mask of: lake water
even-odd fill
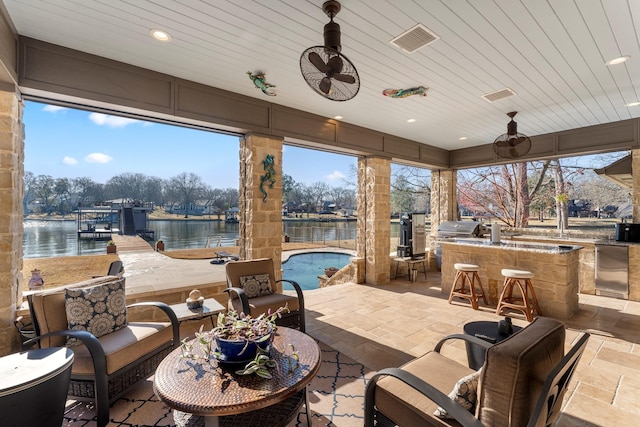
[[[76,221],[53,221],[25,220],[24,225],[23,248],[24,258],[32,258],[100,254],[106,253],[106,241],[95,241],[88,239],[77,240]],[[164,240],[166,249],[205,248],[208,241],[210,246],[217,246],[219,241],[222,246],[235,246],[239,233],[239,224],[213,220],[159,220],[149,222],[149,228],[155,231],[155,238]],[[291,242],[312,242],[316,243],[340,240],[354,240],[356,233],[356,222],[315,222],[287,220],[283,222],[283,233],[288,235]],[[392,236],[394,225],[397,230],[397,223],[392,225]]]

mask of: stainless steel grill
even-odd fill
[[[445,221],[438,226],[436,235],[437,239],[435,249],[436,260],[438,269],[441,268],[442,249],[439,241],[450,238],[465,238],[482,237],[486,234],[490,233],[490,229],[479,222],[473,221]]]
[[[474,221],[445,221],[438,226],[437,233],[437,238],[466,237],[481,237],[490,232],[489,228],[484,226],[482,223]]]

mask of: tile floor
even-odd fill
[[[463,325],[469,321],[484,320],[500,320],[489,307],[482,307],[476,312],[463,300],[448,305],[447,297],[440,292],[440,274],[429,272],[428,279],[410,283],[405,278],[392,281],[389,285],[379,286],[349,284],[305,292],[305,303],[307,311],[307,332],[339,351],[375,370],[392,366],[398,366],[432,349],[437,341],[445,335],[462,332]],[[572,318],[564,320],[567,330],[567,347],[584,331],[589,332],[591,337],[564,402],[563,413],[555,426],[619,426],[636,425],[640,412],[637,394],[640,390],[640,348],[637,344],[640,340],[640,303],[598,296],[580,295],[580,310]],[[465,363],[466,355],[463,344],[459,342],[446,347],[446,354]],[[514,320],[514,324],[523,326],[527,324],[525,320]]]

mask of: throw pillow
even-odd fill
[[[260,275],[241,276],[240,279],[241,287],[245,292],[248,298],[252,298],[260,296],[269,295],[273,293],[269,276],[269,274],[258,274]]]
[[[111,333],[126,326],[127,322],[126,315],[126,304],[124,279],[85,288],[70,288],[65,290],[65,306],[69,330],[85,330],[98,337]],[[79,341],[71,338],[68,342],[69,345],[78,345]]]
[[[458,380],[448,397],[456,402],[472,413],[474,412],[477,400],[477,391],[479,378],[482,368],[481,369]],[[452,418],[443,407],[438,407],[434,413],[434,415],[440,418],[450,419]]]

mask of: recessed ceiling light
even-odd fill
[[[464,137],[460,137],[459,140],[465,140],[468,138],[466,137],[462,136]]]
[[[627,107],[631,107],[640,106],[640,101],[634,101],[636,102],[631,102],[624,105]]]
[[[630,56],[626,55],[618,57],[617,57],[610,60],[606,62],[606,65],[615,65],[623,63],[630,59]]]
[[[335,120],[342,120],[343,118],[343,116],[339,115],[337,115],[333,117]]]
[[[171,39],[172,39],[170,34],[162,30],[155,29],[151,29],[150,32],[151,36],[155,38],[157,40],[165,42],[171,41]]]
[[[410,118],[412,119],[408,119],[407,121],[408,123],[412,123],[416,122],[416,119]]]

